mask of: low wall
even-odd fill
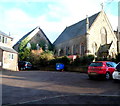
[[[66,70],[65,71],[78,72],[87,73],[88,67],[89,66],[66,66]]]
[[[67,65],[67,67],[66,65],[64,71],[69,72],[78,72],[87,73],[88,66],[71,66]],[[56,67],[54,66],[47,66],[45,67],[39,67],[38,70],[51,71],[56,71]]]

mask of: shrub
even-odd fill
[[[88,65],[94,60],[94,56],[93,55],[90,55],[86,56],[81,56],[83,57],[76,56],[78,57],[74,60],[73,64],[77,66]]]
[[[40,54],[31,54],[30,58],[30,62],[35,66],[39,67],[40,66],[46,66],[50,63],[48,62],[54,59],[54,56],[52,52],[50,51],[46,51]]]
[[[120,62],[120,52],[116,57],[116,61],[117,63]]]
[[[57,63],[61,63],[66,64],[64,65],[70,64],[71,59],[70,59],[66,56],[62,56],[64,57],[57,57],[49,62],[53,65],[55,65]]]
[[[29,61],[30,56],[31,52],[30,49],[26,48],[24,48],[22,52],[21,50],[19,53],[19,61]]]

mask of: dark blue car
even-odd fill
[[[19,70],[24,70],[28,69],[28,70],[32,69],[32,64],[30,62],[24,61],[20,61],[19,60],[18,65]]]

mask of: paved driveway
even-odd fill
[[[107,97],[106,100],[110,100],[113,103],[118,103],[120,100],[120,83],[114,83],[111,79],[110,81],[98,80],[89,80],[87,74],[82,73],[66,72],[59,72],[39,71],[25,71],[13,72],[6,71],[2,72],[2,104],[4,105],[20,103],[36,103],[40,104],[48,103],[85,103],[82,99],[79,98],[84,98],[85,101],[86,94],[88,98],[88,100],[94,100],[91,98],[101,97]],[[99,103],[100,101],[97,102],[95,99],[95,103]],[[113,98],[115,99],[111,99],[111,97]],[[102,98],[101,99],[101,101],[103,101]],[[86,102],[89,103],[89,101]],[[66,101],[65,99],[66,97]]]

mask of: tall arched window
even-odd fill
[[[92,45],[93,50],[93,54],[96,55],[97,49],[97,44],[94,42]]]
[[[101,45],[103,45],[107,44],[107,32],[105,28],[103,28],[105,27],[101,28],[100,32],[101,36]]]
[[[74,44],[73,49],[73,53],[75,56],[76,52],[76,46]]]
[[[81,45],[81,55],[83,56],[85,52],[85,48],[84,45]]]

